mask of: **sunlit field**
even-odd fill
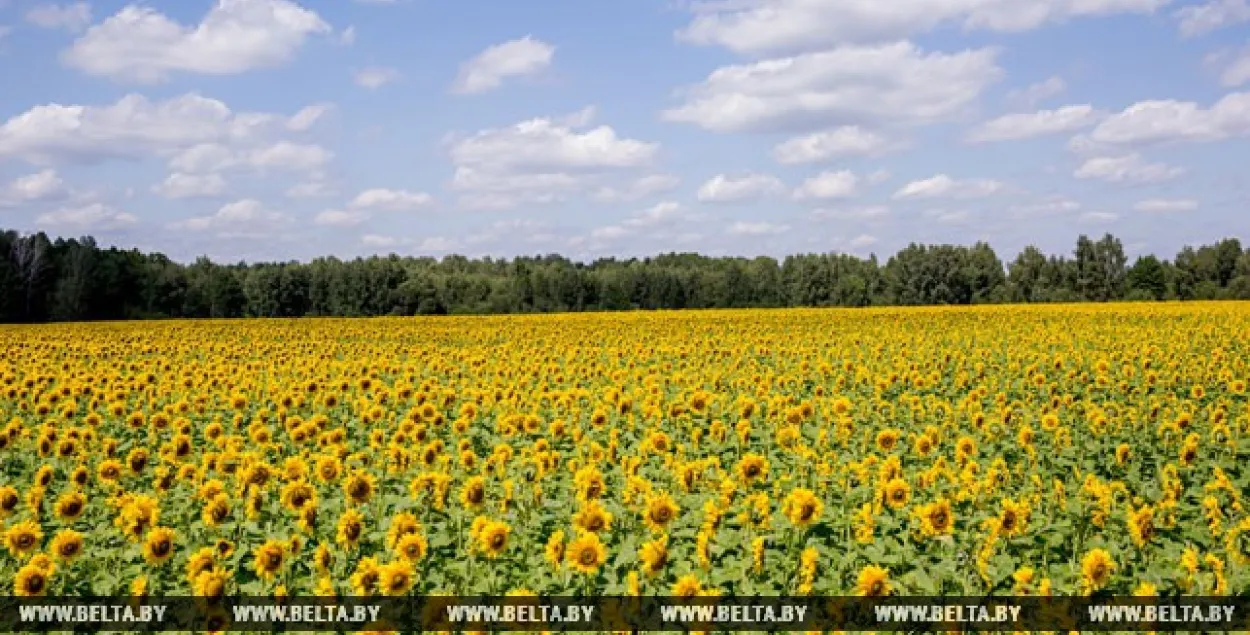
[[[0,517],[3,521],[0,579],[17,594],[189,594],[390,595],[444,593],[924,595],[1134,593],[1219,595],[1250,589],[1250,521],[1241,498],[1249,490],[1250,303],[928,309],[683,312],[509,317],[144,322],[0,327]]]

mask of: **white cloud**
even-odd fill
[[[361,191],[348,205],[355,209],[376,209],[390,211],[410,211],[426,207],[432,203],[433,199],[429,194],[422,192],[412,192],[405,190],[394,190],[378,188]]]
[[[1077,179],[1096,179],[1114,183],[1133,184],[1157,183],[1175,178],[1186,172],[1183,168],[1162,163],[1151,163],[1146,161],[1138,153],[1114,157],[1096,157],[1088,159],[1073,173]]]
[[[549,67],[554,55],[555,47],[529,36],[489,47],[462,65],[459,74],[452,87],[453,93],[468,94],[485,92],[499,87],[506,78],[536,74]]]
[[[356,29],[354,25],[350,25],[341,31],[338,38],[339,43],[344,46],[350,46],[355,43],[357,35]]]
[[[1239,24],[1250,21],[1250,3],[1245,0],[1210,0],[1203,4],[1188,5],[1178,10],[1175,15],[1179,20],[1181,34],[1186,37],[1191,37],[1204,34],[1218,29]]]
[[[849,241],[848,245],[851,249],[856,250],[862,249],[878,243],[878,239],[871,235],[865,234],[861,234]]]
[[[624,186],[617,187],[605,186],[598,189],[592,197],[601,202],[611,202],[634,201],[673,190],[680,185],[681,179],[675,175],[669,174],[653,174],[640,177]]]
[[[1019,220],[1067,214],[1081,210],[1082,206],[1080,202],[1061,196],[1051,196],[1038,201],[1027,203],[1019,203],[1012,205],[1009,209],[1010,217]]]
[[[100,203],[93,203],[85,206],[73,208],[64,208],[37,216],[34,223],[41,228],[56,229],[68,231],[105,231],[118,229],[133,225],[139,220],[134,215]]]
[[[115,15],[92,27],[61,56],[65,63],[88,74],[139,83],[159,83],[167,80],[172,73],[181,72],[214,75],[238,74],[255,69],[276,67],[288,63],[310,35],[328,33],[332,28],[315,13],[288,0],[218,0],[197,26],[185,26],[151,8],[136,4],[128,5]]]
[[[868,175],[867,179],[868,185],[877,185],[889,179],[891,175],[887,170],[882,169],[878,169]]]
[[[242,169],[256,171],[287,170],[317,173],[327,165],[334,156],[332,152],[318,145],[281,141],[264,146],[245,150],[236,150],[214,143],[195,145],[175,155],[170,162],[170,167],[177,171],[198,174],[217,172],[233,169]]]
[[[108,159],[142,160],[151,157],[173,157],[182,153],[194,157],[181,159],[195,164],[235,161],[233,154],[269,148],[269,153],[285,151],[271,147],[287,129],[288,117],[269,113],[232,112],[223,102],[191,93],[155,103],[138,94],[126,95],[113,104],[103,106],[47,104],[34,107],[9,119],[0,126],[0,158],[12,157],[38,164],[66,162],[93,163]],[[174,171],[197,172],[207,168],[192,169],[176,163]],[[264,161],[267,153],[262,152],[256,159]]]
[[[780,163],[790,165],[816,162],[848,156],[876,156],[899,146],[877,133],[858,126],[844,126],[788,139],[773,148],[773,158]]]
[[[971,143],[984,143],[1017,140],[1072,131],[1093,125],[1106,115],[1089,105],[1071,105],[1052,110],[1043,110],[1031,113],[1008,114],[983,123],[970,130],[965,139]]]
[[[1024,31],[1071,17],[1132,13],[1149,13],[1166,4],[1168,0],[998,0],[901,0],[885,3],[875,0],[722,0],[700,4],[690,24],[678,33],[679,39],[698,44],[723,46],[739,53],[760,54],[817,50],[848,43],[867,43],[897,40],[945,26],[959,26],[966,30],[984,30],[1002,32]]]
[[[212,215],[196,217],[171,224],[171,228],[193,232],[211,232],[222,238],[267,238],[288,228],[293,219],[290,215],[270,209],[255,199],[243,199],[223,205]]]
[[[1075,136],[1068,146],[1078,152],[1117,146],[1139,146],[1186,142],[1204,142],[1217,141],[1250,134],[1250,92],[1229,93],[1206,110],[1194,102],[1171,100],[1152,100],[1135,103],[1124,110],[1105,119],[1088,134]]]
[[[362,87],[370,89],[376,89],[381,87],[396,80],[400,77],[400,73],[394,68],[373,66],[356,70],[353,74],[353,78],[356,84]]]
[[[288,119],[286,123],[286,128],[291,131],[302,132],[309,130],[322,118],[334,108],[332,104],[324,103],[313,104],[302,109]]]
[[[758,222],[739,221],[734,223],[727,228],[726,233],[739,236],[761,236],[782,234],[790,230],[790,226],[782,224],[780,225],[762,221]]]
[[[360,210],[339,210],[329,209],[321,212],[316,215],[313,220],[314,224],[321,226],[349,227],[358,225],[368,220],[370,216],[367,212]]]
[[[599,176],[644,167],[651,163],[659,148],[658,144],[620,137],[612,127],[604,125],[593,127],[582,116],[576,126],[550,118],[535,118],[503,128],[482,130],[468,137],[449,140],[449,154],[455,170],[451,184],[452,189],[462,193],[460,204],[465,207],[484,209],[506,209],[525,202],[540,203],[552,202],[570,194],[601,186]]]
[[[32,202],[54,200],[65,198],[68,194],[68,190],[62,178],[53,169],[46,169],[38,172],[18,177],[6,186],[0,189],[0,206],[8,206]]]
[[[847,198],[855,195],[859,181],[858,177],[850,171],[844,170],[840,171],[826,171],[805,180],[794,192],[793,196],[797,199],[824,199]]]
[[[1119,219],[1119,215],[1111,212],[1097,211],[1091,211],[1083,214],[1078,218],[1079,222],[1087,224],[1106,224],[1111,223]]]
[[[420,252],[438,252],[445,253],[454,251],[460,248],[460,243],[455,239],[439,236],[429,237],[423,240],[415,247]]]
[[[697,201],[705,202],[733,202],[778,195],[785,191],[785,186],[777,177],[770,175],[753,173],[735,176],[719,174],[711,178],[701,185],[696,194]]]
[[[924,216],[933,220],[941,224],[950,225],[960,225],[966,223],[969,218],[969,212],[966,210],[934,209],[928,209],[923,212]]]
[[[362,244],[371,247],[393,247],[401,243],[397,238],[389,236],[374,234],[367,234],[362,236],[360,240]]]
[[[291,187],[286,191],[285,195],[290,198],[320,198],[332,196],[336,194],[336,190],[324,181],[314,180],[298,183]]]
[[[1003,190],[1005,186],[1000,182],[989,179],[974,179],[956,180],[945,174],[939,174],[931,178],[909,182],[894,193],[893,198],[897,200],[912,199],[950,198],[957,199],[972,199],[988,197]]]
[[[686,90],[685,103],[662,113],[665,120],[691,123],[715,132],[807,132],[830,127],[876,123],[926,123],[948,119],[965,112],[987,86],[1000,78],[1002,72],[995,62],[996,52],[990,48],[952,53],[925,53],[909,42],[901,42],[871,47],[852,47],[719,68],[700,83]]]
[[[889,217],[890,209],[886,206],[876,205],[862,207],[841,209],[835,208],[819,208],[811,211],[810,216],[816,220],[829,220],[862,221],[882,219]]]
[[[91,23],[92,18],[90,5],[86,2],[77,2],[70,4],[40,4],[28,10],[26,14],[26,20],[43,28],[54,29],[62,29],[74,32],[80,31]]]
[[[1226,65],[1220,74],[1220,81],[1223,86],[1228,87],[1236,87],[1250,82],[1250,48],[1242,51],[1230,62]]]
[[[1174,212],[1193,211],[1198,209],[1198,201],[1189,199],[1149,199],[1136,202],[1132,208],[1136,211],[1148,213],[1163,213]]]
[[[629,218],[622,223],[625,227],[634,228],[645,228],[661,226],[686,217],[683,208],[679,203],[672,201],[663,201]]]
[[[1032,108],[1042,102],[1060,94],[1066,90],[1066,83],[1060,76],[1052,76],[1043,81],[1032,84],[1025,88],[1008,92],[1006,99],[1007,103],[1017,108]]]
[[[223,177],[218,174],[205,174],[201,175],[176,172],[169,175],[164,182],[153,187],[153,192],[166,198],[179,199],[220,196],[225,191],[226,183]]]

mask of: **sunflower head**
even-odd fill
[[[585,532],[569,544],[566,553],[566,558],[572,568],[580,573],[588,575],[594,574],[606,560],[606,548],[596,533]]]
[[[143,548],[144,559],[151,565],[160,565],[168,561],[174,555],[176,534],[173,529],[165,527],[153,527],[144,539]]]

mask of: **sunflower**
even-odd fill
[[[201,518],[205,525],[212,527],[216,527],[227,521],[231,513],[228,495],[224,494],[217,494],[207,501],[202,509]]]
[[[317,478],[323,482],[329,483],[337,480],[342,472],[342,468],[340,460],[333,456],[320,456],[315,460],[314,469]]]
[[[805,528],[818,521],[823,511],[823,503],[811,490],[804,488],[797,488],[787,495],[783,502],[783,512],[796,527]]]
[[[231,578],[230,573],[222,568],[209,568],[199,572],[191,581],[192,592],[195,597],[212,598],[219,598],[225,595],[226,587]]]
[[[300,480],[295,480],[286,484],[282,489],[280,495],[281,503],[289,510],[297,513],[303,510],[308,505],[316,506],[316,491],[314,487],[306,481]]]
[[[901,437],[900,431],[891,428],[879,431],[875,438],[875,444],[882,452],[889,453],[896,447]]]
[[[573,522],[576,527],[587,532],[596,533],[609,530],[613,519],[612,514],[606,511],[602,504],[597,500],[591,500],[584,504],[582,508],[574,515]]]
[[[953,531],[954,523],[953,512],[949,500],[941,499],[922,506],[917,512],[921,522],[921,531],[924,536],[930,537],[950,535]]]
[[[109,483],[116,483],[121,477],[123,467],[120,462],[112,459],[107,459],[99,464],[97,468],[97,477],[102,481]]]
[[[460,492],[459,500],[464,508],[470,510],[477,510],[481,508],[485,501],[486,496],[485,481],[481,476],[476,476],[468,479],[465,483]]]
[[[415,563],[423,559],[426,555],[429,549],[427,540],[420,533],[409,533],[402,536],[395,545],[395,552],[397,556],[410,562]]]
[[[387,534],[387,544],[393,548],[397,545],[402,538],[408,535],[419,533],[422,528],[420,521],[412,513],[406,512],[401,512],[392,519]]]
[[[357,505],[362,505],[366,503],[370,500],[377,488],[377,478],[372,474],[363,470],[356,470],[343,481],[343,490],[348,497],[349,501]]]
[[[483,552],[490,558],[496,558],[506,549],[511,528],[508,524],[501,521],[488,521],[481,529],[478,535],[478,542]]]
[[[377,592],[380,578],[380,565],[376,558],[371,557],[361,559],[350,579],[354,595],[363,596],[370,596]]]
[[[693,598],[699,596],[703,589],[702,585],[697,576],[693,574],[687,574],[682,576],[672,585],[670,593],[674,597],[685,599]]]
[[[565,534],[562,530],[557,530],[550,535],[545,545],[544,554],[545,559],[554,567],[558,569],[563,562],[565,550]]]
[[[1130,538],[1137,547],[1144,547],[1151,539],[1155,531],[1155,513],[1153,508],[1146,504],[1136,510],[1128,510],[1127,515],[1127,521]]]
[[[660,493],[651,496],[647,501],[643,521],[654,533],[664,533],[680,512],[680,508],[668,493]]]
[[[738,462],[737,471],[741,481],[746,485],[750,485],[758,480],[766,480],[769,469],[769,462],[761,455],[752,453],[748,453]]]
[[[997,522],[998,529],[1004,536],[1011,537],[1022,534],[1026,529],[1031,511],[1026,504],[1017,502],[1011,499],[1003,499],[1002,506]]]
[[[6,518],[17,508],[20,503],[20,496],[18,491],[14,488],[10,486],[4,486],[0,488],[0,519]]]
[[[336,527],[336,543],[345,550],[355,550],[364,534],[364,527],[365,517],[357,509],[348,509],[339,517]]]
[[[65,529],[58,532],[53,538],[50,544],[49,549],[54,557],[64,562],[71,562],[78,557],[82,553],[83,545],[83,536],[79,532],[69,529]]]
[[[1095,548],[1087,553],[1081,560],[1081,575],[1083,588],[1094,591],[1104,588],[1109,582],[1117,567],[1110,553],[1103,548]]]
[[[214,569],[216,565],[216,553],[214,547],[204,547],[197,551],[188,558],[186,565],[186,578],[189,582],[193,583],[200,574]]]
[[[43,537],[43,531],[39,524],[31,520],[26,520],[12,526],[5,532],[4,537],[5,546],[13,557],[20,558],[30,553],[39,547]]]
[[[401,596],[406,594],[413,586],[416,574],[412,562],[405,559],[399,559],[378,567],[378,588],[383,595],[390,596]]]
[[[642,566],[642,571],[649,576],[655,576],[663,570],[668,561],[667,536],[659,536],[661,537],[645,542],[642,546],[638,553]]]
[[[14,595],[21,597],[34,597],[46,595],[51,582],[49,572],[38,566],[27,564],[19,569],[14,578]]]
[[[585,532],[569,544],[566,554],[566,559],[575,570],[581,573],[589,575],[595,573],[606,560],[607,553],[604,545],[597,534],[592,532]]]
[[[869,597],[882,597],[890,594],[891,588],[889,581],[889,572],[884,568],[874,565],[867,565],[858,573],[855,591],[855,595]]]
[[[168,561],[174,555],[176,533],[173,529],[165,527],[154,527],[148,532],[143,545],[143,557],[151,565],[159,565]]]
[[[906,506],[910,500],[911,490],[907,482],[901,478],[894,478],[887,482],[884,488],[883,493],[885,502],[890,508],[899,509]]]
[[[287,545],[286,541],[282,541],[270,539],[255,549],[253,553],[254,557],[253,567],[258,576],[266,580],[272,580],[285,563]]]

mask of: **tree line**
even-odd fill
[[[983,241],[970,246],[912,244],[880,263],[875,255],[865,258],[837,253],[791,255],[780,261],[774,258],[708,257],[693,253],[671,253],[643,259],[604,258],[585,264],[557,255],[508,259],[378,256],[345,260],[327,256],[306,262],[220,264],[203,257],[190,264],[178,263],[161,254],[99,246],[92,237],[51,239],[43,233],[25,234],[0,231],[0,322],[24,322],[164,318],[342,316],[518,313],[646,309],[919,305],[1140,300],[1250,299],[1250,254],[1235,237],[1199,247],[1185,247],[1170,260],[1146,254],[1129,264],[1121,241],[1109,233],[1098,240],[1080,235],[1071,254],[1048,254],[1029,246],[1007,264]]]

